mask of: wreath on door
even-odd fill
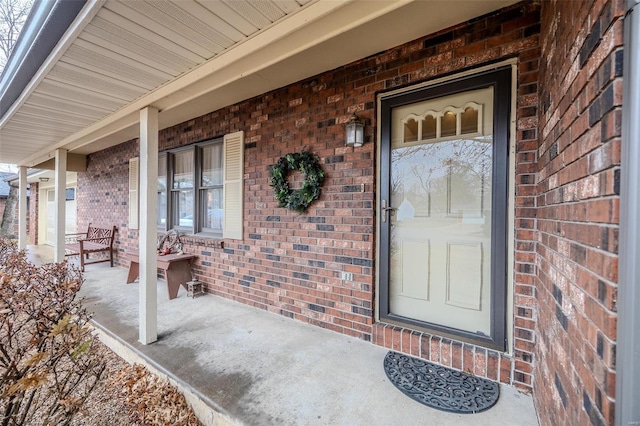
[[[320,196],[322,184],[324,180],[324,172],[319,163],[318,157],[306,151],[298,153],[289,153],[279,159],[277,163],[269,167],[269,184],[274,190],[275,199],[279,202],[279,207],[284,207],[302,213],[306,212],[309,206]],[[301,188],[297,189],[291,189],[288,181],[289,173],[299,171],[306,176]]]

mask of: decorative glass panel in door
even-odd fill
[[[497,89],[495,84],[472,85],[467,91],[452,83],[447,94],[446,86],[426,92],[422,97],[414,93],[394,102],[382,102],[383,121],[382,126],[383,188],[381,195],[381,248],[384,268],[381,272],[381,317],[449,332],[481,341],[492,347],[504,347],[504,338],[496,339],[496,318],[501,318],[504,329],[504,258],[505,234],[506,182],[508,115],[496,121],[494,104]],[[495,125],[501,126],[498,143],[494,131]]]
[[[490,283],[492,162],[492,108],[493,88],[474,91],[394,108],[392,112],[391,169],[391,205],[398,208],[391,216],[390,308],[393,313],[427,322],[437,322],[446,326],[471,332],[489,334]],[[441,123],[441,134],[426,138],[418,132],[418,138],[405,138],[402,123],[409,116],[422,115],[424,111],[434,111]],[[474,132],[465,135],[460,132],[463,115],[468,108],[477,112]]]

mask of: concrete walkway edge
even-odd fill
[[[171,384],[177,387],[180,392],[184,395],[186,401],[193,410],[197,418],[206,426],[227,426],[240,425],[241,423],[235,422],[224,409],[209,398],[194,389],[187,383],[173,375],[161,366],[143,354],[137,351],[126,342],[107,330],[94,320],[92,320],[96,336],[102,343],[127,362],[131,364],[139,364],[143,365],[153,374],[167,381]]]

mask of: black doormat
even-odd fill
[[[494,405],[499,397],[499,387],[497,383],[486,379],[477,377],[426,361],[391,351],[386,355],[384,362],[384,369],[390,381],[403,393],[413,399],[427,406],[449,412],[458,413],[477,413],[486,410]]]

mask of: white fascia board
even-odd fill
[[[40,1],[34,3],[26,22],[3,70],[0,81],[0,99],[4,97],[9,84],[24,61],[26,55],[32,47],[35,40],[42,29],[45,23],[56,3],[55,1]]]
[[[75,20],[65,33],[49,56],[12,106],[0,120],[0,128],[2,128],[27,100],[41,82],[56,64],[69,47],[104,4],[106,0],[89,0],[85,5],[78,15]]]

